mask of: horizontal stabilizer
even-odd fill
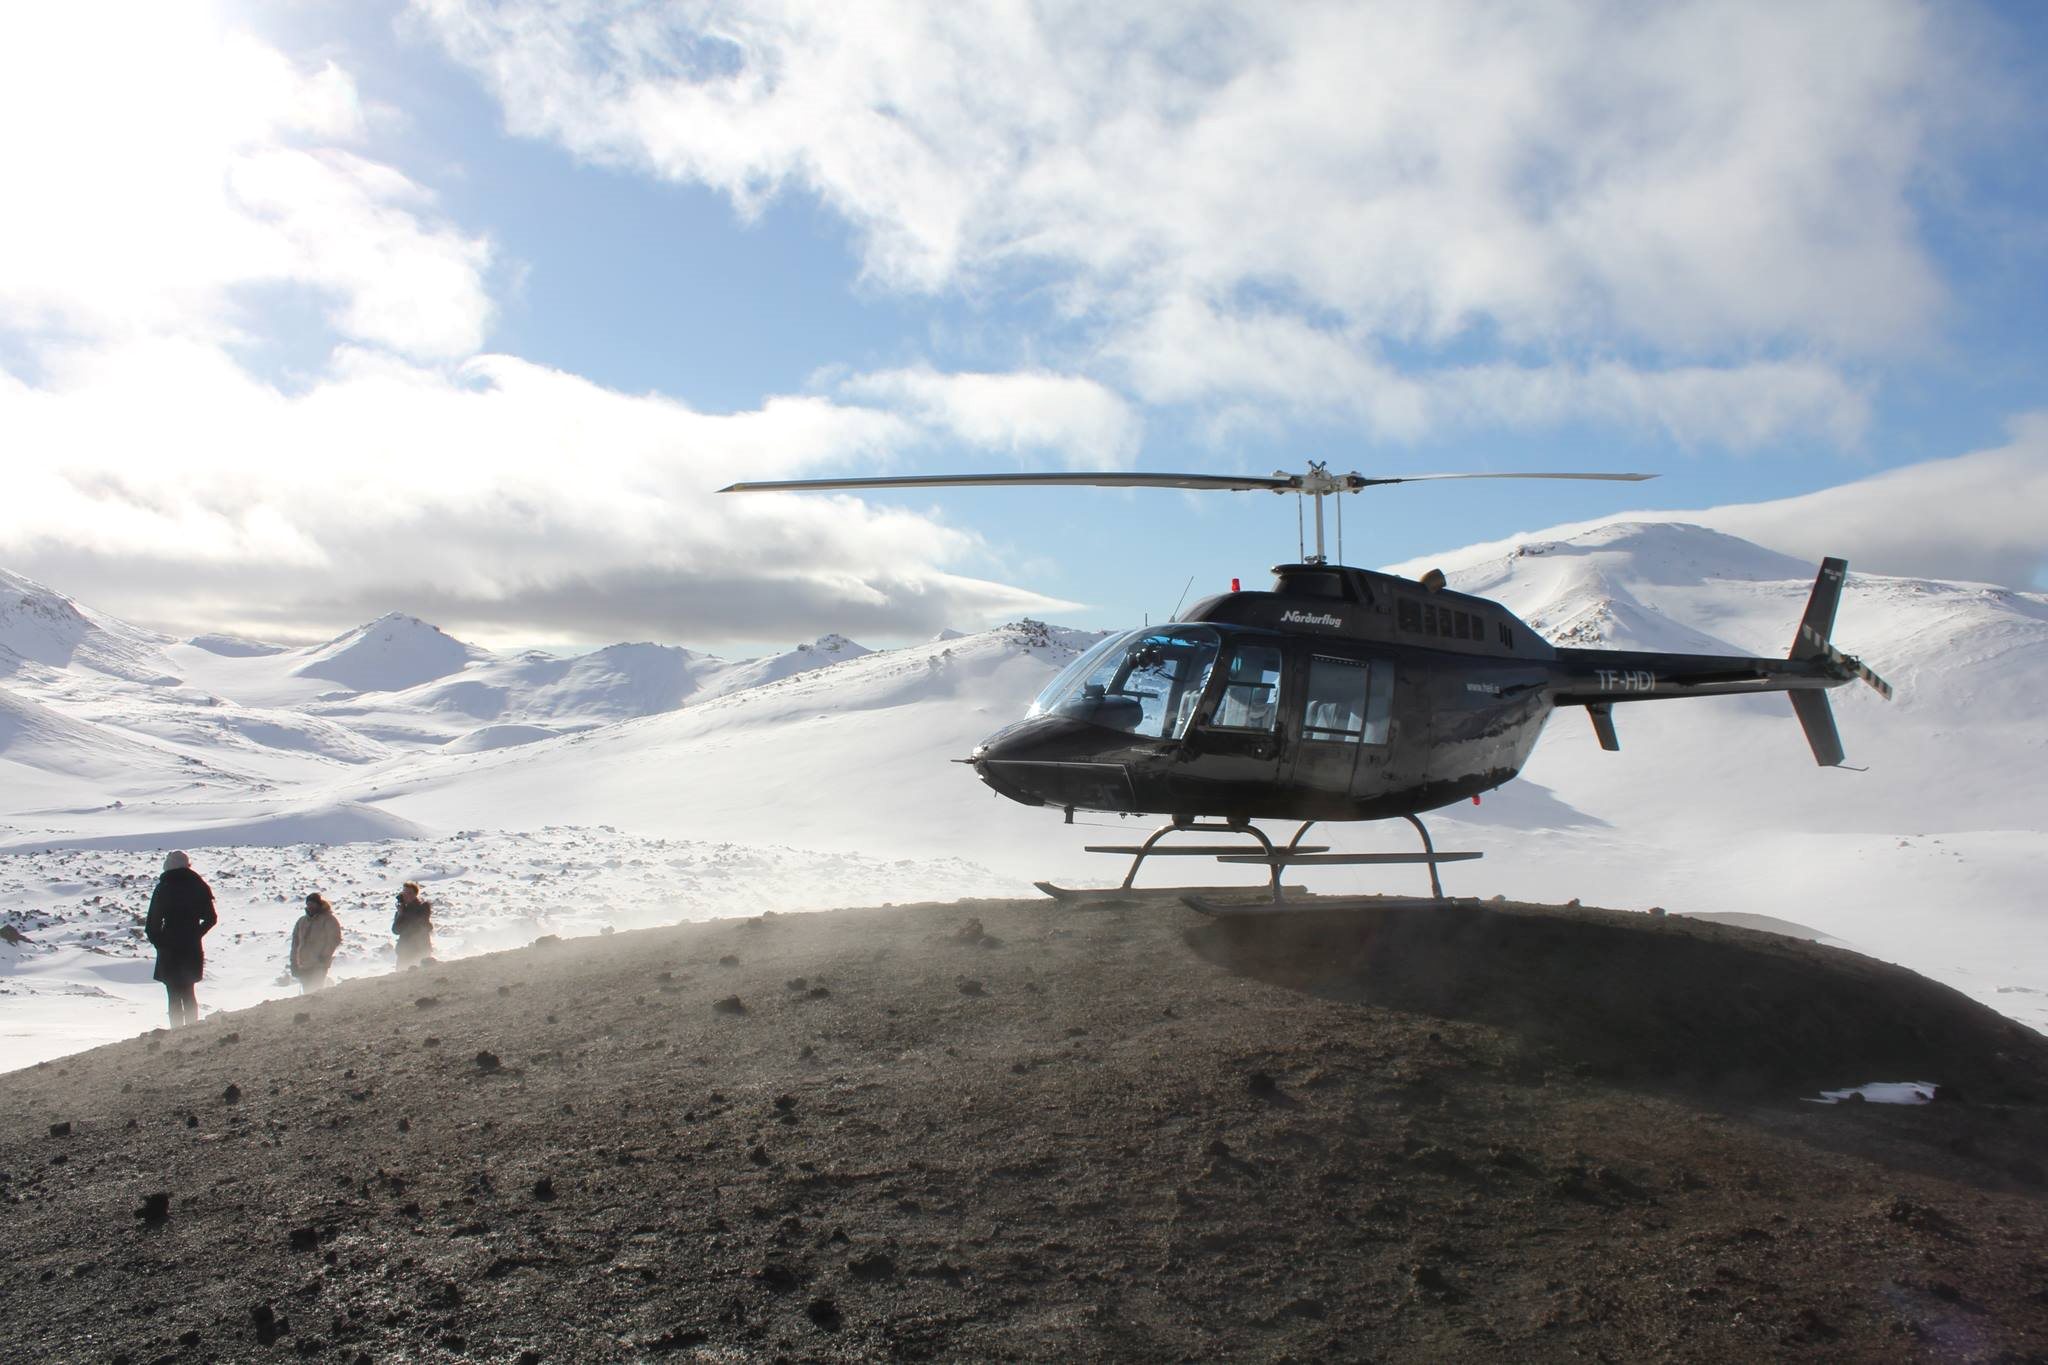
[[[1824,766],[1840,766],[1845,756],[1826,693],[1819,691],[1796,690],[1788,693],[1798,719],[1805,733],[1817,764]]]

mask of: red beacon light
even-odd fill
[[[1239,578],[1233,577],[1231,581],[1230,592],[1236,593],[1241,591]]]

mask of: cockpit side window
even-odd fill
[[[1240,641],[1227,650],[1228,663],[1218,702],[1210,724],[1218,728],[1271,732],[1277,727],[1281,672],[1281,652],[1278,646]]]

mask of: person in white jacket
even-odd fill
[[[301,984],[303,993],[310,993],[323,987],[333,958],[341,942],[341,929],[331,906],[321,894],[316,892],[308,895],[304,914],[293,928],[288,970]]]

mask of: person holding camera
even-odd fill
[[[307,895],[304,914],[294,927],[289,954],[288,970],[301,983],[302,993],[308,994],[323,987],[334,956],[341,942],[341,928],[330,904],[318,891]]]
[[[432,902],[421,898],[419,884],[407,880],[397,897],[397,908],[391,927],[397,939],[397,966],[402,969],[418,965],[432,958]]]

